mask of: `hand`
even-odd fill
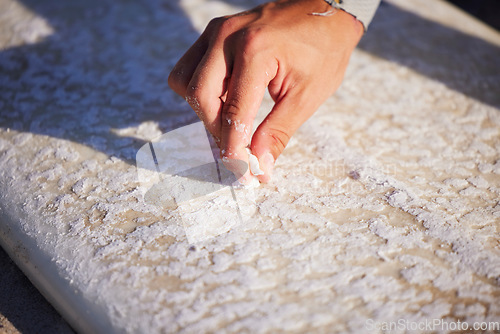
[[[245,149],[248,145],[257,157],[265,174],[258,177],[261,182],[269,182],[275,161],[284,149],[293,134],[340,85],[351,54],[363,34],[363,25],[352,16],[341,10],[335,10],[332,15],[318,15],[312,14],[329,12],[333,8],[322,0],[280,0],[262,5],[246,12],[212,20],[199,38],[178,62],[170,74],[168,81],[170,86],[175,92],[184,97],[201,119],[220,147],[222,157],[230,167],[232,158],[248,162],[248,155]],[[275,103],[274,107],[252,136],[252,126],[267,87]],[[248,171],[243,180],[249,177]]]

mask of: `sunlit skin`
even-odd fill
[[[313,15],[330,11],[332,7],[322,0],[282,0],[264,4],[249,11],[212,20],[199,38],[174,67],[168,79],[170,87],[178,94],[185,97],[220,146],[222,158],[230,169],[232,158],[248,162],[247,145],[258,158],[264,174],[258,176],[259,181],[269,183],[275,161],[282,152],[293,134],[341,84],[351,54],[364,32],[363,24],[347,13],[337,9],[332,15]],[[271,111],[252,135],[252,125],[267,88],[275,103]],[[251,175],[247,172],[241,180],[245,183]]]

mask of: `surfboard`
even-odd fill
[[[318,332],[374,332],[393,327],[400,331],[424,328],[447,332],[475,326],[492,331],[500,316],[500,203],[500,110],[499,33],[443,1],[385,1],[353,55],[342,86],[296,133],[277,162],[272,182],[252,189],[237,189],[222,181],[217,159],[197,118],[184,101],[166,87],[168,71],[199,34],[209,18],[256,5],[255,1],[197,1],[159,2],[74,1],[70,3],[1,0],[7,14],[0,18],[0,111],[0,243],[29,278],[78,333]],[[192,130],[200,136],[199,153],[169,170],[174,144]],[[272,99],[265,96],[257,124],[272,107]],[[174,189],[191,188],[190,196]]]

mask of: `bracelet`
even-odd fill
[[[374,15],[376,10],[379,6],[380,0],[323,0],[331,6],[337,9],[341,9],[353,16],[363,24],[365,32]]]

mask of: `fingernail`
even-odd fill
[[[261,169],[263,170],[267,180],[269,181],[272,176],[275,160],[273,156],[270,152],[267,152],[263,154],[259,160]]]

